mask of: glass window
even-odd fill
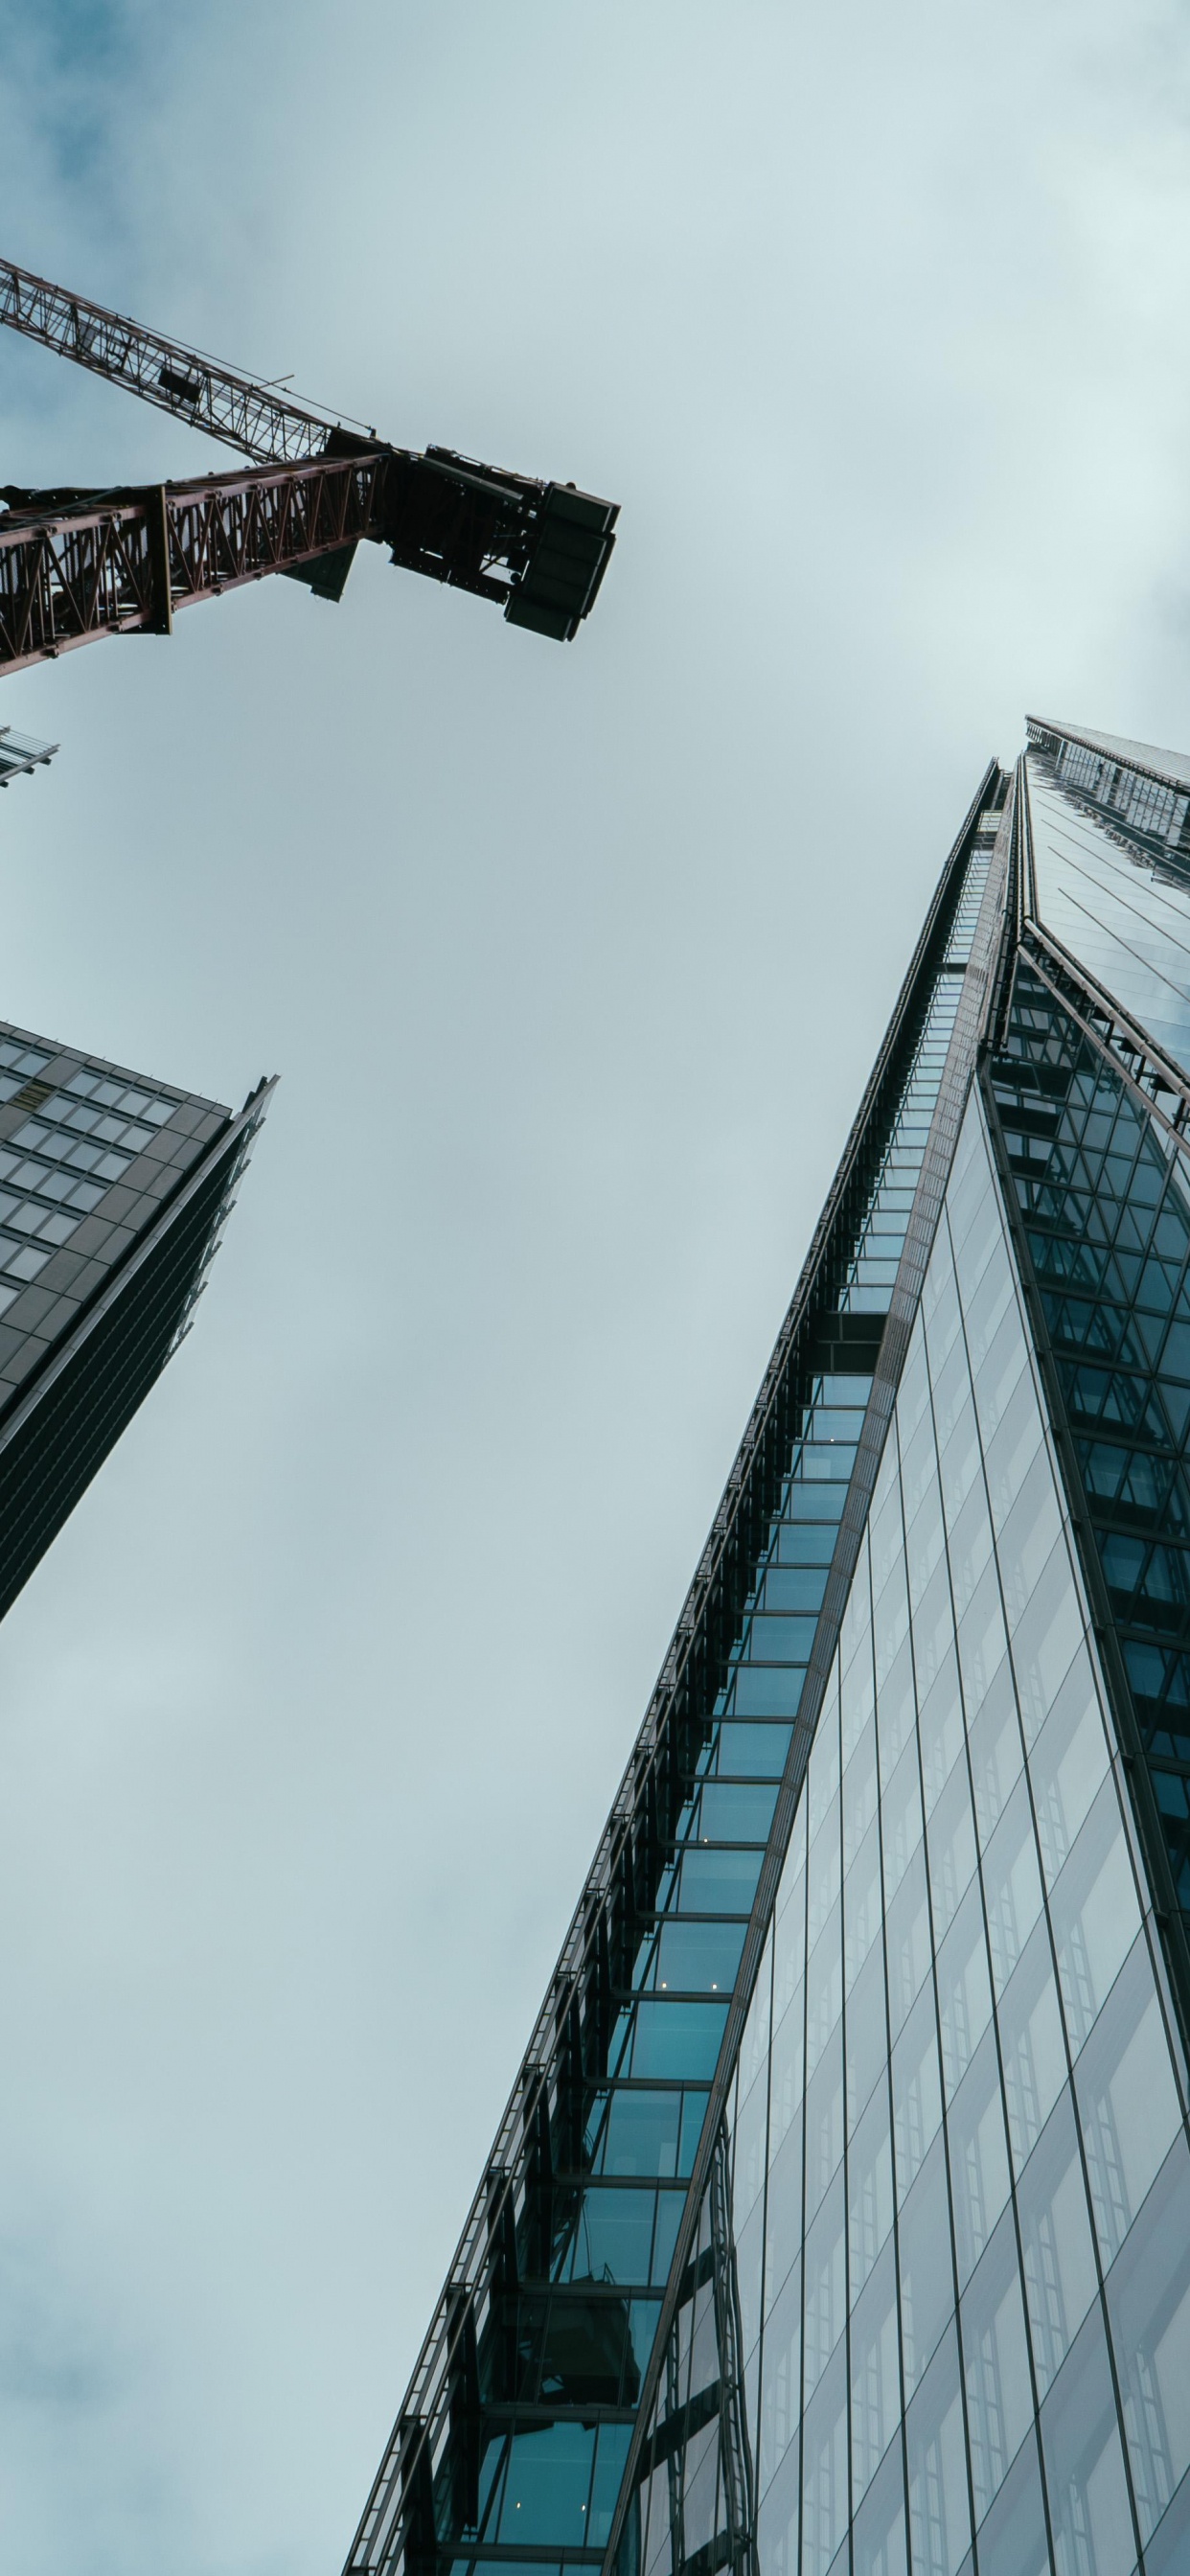
[[[631,2424],[603,2422],[599,2426],[596,2445],[595,2469],[588,2521],[587,2546],[604,2548],[610,2537],[612,2520],[625,2466],[632,2429]]]
[[[940,1490],[936,1479],[931,1479],[926,1488],[923,1499],[906,1535],[906,1546],[911,1604],[915,1627],[920,1606],[934,1576],[944,1561],[945,1537]]]
[[[620,2070],[638,2077],[689,2078],[710,2077],[714,2073],[727,2015],[727,2004],[671,2002],[645,1997],[635,2007],[630,2067]]]
[[[887,2063],[888,2039],[883,1956],[881,1946],[876,1942],[846,2004],[845,2027],[847,2102],[848,2120],[855,2123],[875,2083],[883,2074]]]
[[[989,2509],[1033,2420],[1033,2404],[1015,2231],[1011,2212],[1006,2211],[962,2298],[962,2334],[967,2417],[977,2526]]]
[[[893,2443],[856,2513],[853,2531],[853,2576],[908,2576],[903,2467],[900,2440]]]
[[[906,2427],[911,2544],[916,2576],[956,2576],[971,2540],[970,2513],[956,2339],[952,2322],[928,2375],[909,2408]]]
[[[902,2402],[900,2374],[897,2288],[893,2245],[889,2242],[852,2309],[850,2337],[853,2511],[863,2496],[900,2422]]]
[[[802,2293],[800,2261],[792,2268],[766,2317],[759,2440],[759,2492],[763,2495],[797,2434],[801,2405],[801,2353]]]
[[[993,1977],[997,1996],[1002,1994],[1042,1910],[1042,1892],[1032,1812],[1027,1788],[1023,1776],[1017,1783],[1001,1821],[989,1841],[984,1860],[984,1886]]]
[[[927,1694],[922,1699],[919,1733],[920,1738],[925,1807],[927,1820],[964,1747],[965,1724],[957,1658],[951,1645]]]
[[[1062,1532],[1062,1523],[1049,1456],[1043,1445],[1037,1452],[1027,1472],[1024,1483],[1003,1524],[998,1541],[998,1555],[1009,1622],[1015,1633]]]
[[[648,1955],[648,1963],[640,1982],[661,1990],[732,1991],[747,1927],[741,1922],[698,1922],[682,1918],[664,1920]]]
[[[783,1523],[777,1533],[776,1562],[781,1565],[829,1567],[838,1538],[837,1517],[816,1523],[803,1520]],[[827,1508],[833,1512],[833,1500]],[[805,1499],[804,1490],[799,1498]]]
[[[943,2121],[936,2012],[932,1984],[926,1984],[895,2044],[892,2062],[896,2167],[899,2197],[903,2200],[922,2165]]]
[[[851,2295],[854,2300],[867,2278],[891,2230],[893,2215],[893,2176],[887,2081],[877,2084],[857,2126],[850,2135],[847,2162],[847,2182],[849,2206],[849,2256]]]
[[[797,1713],[805,1678],[804,1664],[742,1664],[736,1668],[731,1691],[730,1713],[742,1718],[761,1718],[792,1719]]]
[[[969,1706],[978,1707],[988,1692],[1006,1651],[1006,1638],[997,1564],[991,1560],[979,1579],[958,1623],[958,1643],[964,1690]]]
[[[850,1866],[844,1884],[843,1898],[845,1950],[845,1985],[849,1993],[880,1933],[883,1916],[883,1889],[878,1826],[874,1817],[865,1839]]]
[[[1109,2275],[1107,2291],[1138,2513],[1144,2540],[1155,2529],[1190,2463],[1190,2158],[1183,2135],[1178,2137]]]
[[[980,2576],[1051,2576],[1052,2565],[1045,2521],[1036,2435],[1032,2430],[978,2535]]]
[[[845,2324],[847,2297],[846,2268],[846,2209],[842,2169],[838,2171],[806,2233],[804,2263],[804,2365],[806,2401],[824,2371]]]
[[[1057,1698],[1059,1690],[1084,1639],[1079,1591],[1065,1539],[1058,1539],[1013,1635],[1014,1664],[1027,1742],[1031,1742]]]
[[[894,2034],[901,2027],[930,1969],[931,1953],[928,1901],[924,1850],[919,1846],[911,1857],[888,1911],[886,1937],[890,2018]]]
[[[1036,1928],[998,2006],[1010,2138],[1018,2171],[1030,2154],[1066,2080],[1067,2066],[1064,2037],[1047,1924],[1043,1920]]]
[[[950,2106],[947,2118],[959,2285],[968,2279],[989,2241],[1009,2196],[1009,2162],[995,2033],[990,2029],[984,2036]]]
[[[981,1478],[977,1478],[948,1532],[948,1550],[956,1614],[960,1616],[972,1597],[992,1554],[992,1531],[985,1489]]]
[[[796,2121],[800,2133],[804,2087],[804,1987],[798,1987],[774,2029],[770,2073],[770,2158],[774,2158],[792,2122]]]
[[[792,1735],[791,1725],[756,1723],[723,1723],[718,1728],[708,1767],[716,1771],[720,1777],[779,1777],[783,1771]]]
[[[930,1817],[927,1840],[935,1939],[940,1939],[950,1924],[974,1875],[976,1864],[974,1820],[966,1762],[956,1761]]]
[[[757,2522],[757,2554],[761,2576],[800,2576],[799,2560],[800,2502],[800,2449],[796,2440],[785,2454],[781,2467],[761,2499]],[[655,2562],[646,2565],[645,2576],[668,2576],[673,2564],[668,2490],[663,2489],[660,2504],[660,2535]]]
[[[971,1886],[939,1951],[937,1970],[944,2086],[949,2101],[965,2072],[991,2018],[992,2004],[981,1893],[977,1882]]]
[[[1051,1908],[1060,1981],[1072,2051],[1076,2051],[1089,2032],[1140,1926],[1139,1906],[1114,1783],[1106,1780],[1051,1892]]]
[[[770,2294],[779,2288],[800,2256],[803,2233],[802,2166],[803,2133],[800,2112],[787,2129],[772,2158],[767,2209],[766,2252],[766,2278]]]
[[[863,1840],[875,1822],[877,1797],[877,1768],[875,1726],[870,1717],[854,1741],[844,1768],[842,1785],[844,1866],[849,1868]]]
[[[1143,1934],[1137,1940],[1081,2054],[1075,2072],[1075,2086],[1088,2166],[1093,2211],[1104,2267],[1110,2265],[1141,2206],[1168,2147],[1182,2127],[1166,2033]]]
[[[817,1614],[821,1607],[826,1585],[827,1569],[824,1565],[798,1567],[784,1565],[770,1568],[764,1578],[762,1598],[764,1610],[770,1613],[793,1614]]]
[[[1108,1747],[1089,1657],[1084,1648],[1077,1653],[1050,1712],[1033,1745],[1030,1757],[1030,1774],[1047,1885],[1052,1885],[1065,1861],[1108,1770]]]
[[[956,1410],[952,1424],[944,1438],[940,1427],[939,1469],[948,1527],[957,1525],[968,1497],[978,1485],[982,1495],[981,1473],[982,1461],[976,1416],[965,1372],[964,1360],[963,1400]]]
[[[942,2137],[937,2138],[902,2207],[898,2230],[901,2273],[902,2341],[907,2396],[920,2382],[944,2328],[955,2309],[955,2290],[951,2251],[945,2157]]]
[[[898,1759],[882,1790],[881,1818],[886,1904],[891,1905],[912,1855],[922,1846],[923,1820],[917,1745],[910,1742]]]
[[[678,1863],[677,1906],[680,1911],[720,1914],[750,1912],[764,1855],[761,1849],[731,1851],[707,1849],[684,1850]]]
[[[882,1784],[889,1778],[901,1754],[910,1744],[916,1722],[916,1703],[911,1645],[908,1637],[879,1688],[877,1696],[878,1743]]]
[[[657,2194],[649,2190],[617,2189],[594,2185],[584,2193],[575,2228],[562,2254],[556,2258],[554,2277],[560,2280],[606,2281],[649,2284]]]
[[[654,2092],[618,2089],[598,2096],[588,2120],[587,2135],[591,2139],[593,2169],[612,2176],[651,2176],[673,2179],[690,2172],[708,2097],[704,2090]]]
[[[582,2548],[586,2543],[589,2496],[595,2444],[594,2429],[572,2421],[514,2434],[511,2440],[497,2538],[503,2546],[557,2545]]]
[[[701,1789],[695,1829],[701,1841],[744,1842],[765,1842],[772,1822],[778,1792],[776,1784],[716,1781],[707,1781]]]
[[[806,2088],[805,2181],[807,2218],[816,2206],[830,2178],[835,2172],[843,2152],[844,2113],[842,2027],[837,2025]]]
[[[1006,1525],[1011,1509],[1024,1484],[1030,1465],[1043,1440],[1042,1424],[1032,1377],[1022,1350],[1020,1370],[1014,1390],[984,1454],[994,1523],[997,1532]]]
[[[848,2509],[848,2393],[844,2351],[840,2349],[807,2408],[803,2431],[803,2484],[801,2576],[826,2576],[846,2529]]]
[[[1041,2429],[1057,2566],[1076,2570],[1088,2563],[1087,2538],[1093,2534],[1095,2576],[1132,2576],[1136,2553],[1118,2426],[1100,2313],[1097,2304],[1060,2376],[1041,2408]]]
[[[1019,2180],[1018,2201],[1029,2324],[1039,2392],[1051,2386],[1096,2295],[1096,2269],[1071,2097],[1064,2092]]]

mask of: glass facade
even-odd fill
[[[1050,2568],[1126,2576],[1139,2564],[1174,2568],[1190,2541],[1190,2179],[1181,2062],[1071,1537],[979,1103],[970,1101],[725,2114],[728,2226],[738,2293],[757,2562],[767,2576],[918,2576],[1017,2576]],[[672,2566],[674,2405],[704,2416],[721,2371],[708,2291],[692,2276],[676,2317],[638,2500],[641,2560],[649,2575]],[[677,2453],[684,2558],[732,2563],[723,2418]]]
[[[1190,2566],[1190,1940],[1190,1140],[1190,985],[1186,827],[1190,763],[1037,725],[1015,776],[990,768],[948,861],[673,1644],[347,2564],[359,2576],[599,2566],[624,2576],[1169,2576]]]
[[[0,1615],[9,1606],[185,1331],[273,1087],[263,1084],[239,1113],[6,1024],[0,1024]]]
[[[1038,915],[1057,939],[1182,1067],[1190,1066],[1190,840],[1185,819],[1190,808],[1190,783],[1162,785],[1073,747],[1057,746],[1047,734],[1029,753],[1029,797]],[[1087,773],[1107,771],[1093,795]]]

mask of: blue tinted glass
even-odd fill
[[[631,2062],[632,2075],[679,2078],[710,2077],[714,2072],[726,2019],[727,2004],[671,2002],[643,1998],[636,2009]]]

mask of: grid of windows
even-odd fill
[[[998,813],[980,817],[980,831],[966,872],[948,944],[944,971],[936,984],[926,1025],[872,1196],[841,1306],[852,1311],[886,1312],[895,1278],[962,989],[962,969],[967,963],[988,872]]]
[[[53,1252],[69,1241],[82,1218],[96,1209],[109,1186],[123,1178],[134,1158],[170,1118],[177,1104],[145,1087],[84,1067],[58,1088],[44,1089],[40,1079],[53,1059],[48,1051],[0,1038],[0,1101],[14,1099],[35,1111],[0,1148],[0,1313],[41,1273]]]
[[[1125,820],[1134,831],[1175,846],[1183,838],[1190,798],[1169,784],[1138,771],[1119,759],[1060,736],[1043,737],[1053,756],[1056,775],[1064,783]]]
[[[1021,1308],[978,1101],[971,1101],[960,1141],[730,2098],[727,2217],[703,2212],[703,2306],[691,2279],[671,2342],[633,2540],[648,2576],[752,2563],[765,2576],[1174,2576],[1190,2559],[1190,2165],[1181,2071]],[[735,2494],[755,2494],[754,2556],[734,2545]],[[710,2295],[726,2269],[731,2298]]]
[[[1027,759],[1038,906],[1042,920],[1062,944],[1179,1065],[1190,1070],[1190,868],[1162,862],[1120,820],[1110,823],[1072,800],[1058,783],[1052,760],[1039,750],[1031,750]]]
[[[1121,1640],[1181,1907],[1190,1912],[1190,1177],[1125,1082],[1024,965],[1017,972],[1005,1050],[995,1066],[995,1098],[1115,1623]]]

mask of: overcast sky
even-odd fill
[[[5,683],[0,719],[61,742],[55,766],[0,798],[4,1016],[236,1104],[263,1071],[282,1083],[195,1330],[0,1633],[0,2566],[40,2576],[336,2576],[941,862],[989,755],[1016,753],[1026,708],[1190,749],[1190,23],[1179,0],[602,0],[0,0],[0,251],[416,445],[433,440],[620,500],[621,541],[594,619],[568,649],[505,628],[495,611],[361,558],[337,610],[280,581],[186,614],[172,639],[105,644]],[[215,466],[220,452],[83,374],[0,333],[0,481],[135,480]]]

